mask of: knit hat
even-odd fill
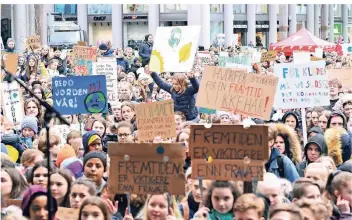
[[[59,167],[62,162],[63,161],[68,158],[75,157],[76,155],[74,150],[70,145],[66,144],[65,143],[64,147],[63,147],[58,151],[57,155],[56,166]]]
[[[83,162],[79,159],[75,157],[70,157],[72,158],[68,158],[64,160],[63,160],[60,166],[60,168],[65,168],[71,171],[71,172],[75,177],[76,179],[82,177],[83,173]]]
[[[23,195],[21,207],[23,211],[23,216],[30,218],[30,206],[32,202],[36,197],[41,196],[47,196],[47,190],[41,186],[39,185],[30,185],[26,190]],[[55,199],[52,199],[51,202],[52,206],[51,207],[53,215],[53,217],[54,217],[57,210],[57,203]]]
[[[101,160],[103,164],[104,168],[104,173],[106,170],[107,162],[107,158],[105,153],[94,151],[95,152],[91,152],[85,155],[83,161],[83,168],[87,162],[91,159],[93,158],[97,158]]]
[[[231,114],[229,112],[223,111],[218,111],[216,112],[218,117],[221,117],[223,115],[228,115],[226,116],[231,117]]]
[[[30,116],[28,116],[26,117],[22,120],[21,126],[21,130],[23,130],[25,128],[29,128],[33,130],[36,135],[38,132],[38,127],[37,118]]]
[[[104,43],[103,43],[99,45],[99,50],[107,50],[108,49],[106,44]]]
[[[82,136],[82,142],[84,149],[84,155],[88,153],[88,146],[94,141],[98,138],[102,139],[98,133],[96,131],[92,130],[93,131],[89,131]]]
[[[88,140],[88,146],[92,144],[95,140],[100,139],[101,139],[99,135],[95,134],[91,136]]]

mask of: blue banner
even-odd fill
[[[67,115],[77,114],[96,113],[106,113],[108,110],[106,79],[105,75],[95,75],[91,76],[81,76],[59,77],[54,77],[52,80],[52,85],[53,103],[54,108],[62,114]]]

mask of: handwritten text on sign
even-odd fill
[[[20,129],[21,123],[23,119],[24,115],[24,110],[23,106],[22,93],[19,85],[17,82],[13,81],[12,83],[4,82],[2,82],[2,103],[3,107],[4,115],[7,119],[13,123],[16,128],[16,129]]]
[[[110,172],[108,182],[109,188],[109,192],[114,193],[125,193],[127,192],[139,194],[161,194],[167,192],[174,195],[183,195],[185,188],[183,170],[185,150],[181,145],[175,144],[121,144],[109,143],[108,148],[108,153],[111,159]],[[163,158],[168,157],[167,161]]]
[[[52,90],[54,106],[61,114],[71,115],[72,114],[101,113],[107,112],[107,101],[106,97],[107,93],[106,88],[106,77],[102,75],[98,75],[96,76],[81,76],[59,77],[54,77],[52,80]]]
[[[246,129],[239,125],[214,125],[208,129],[201,125],[191,125],[191,131],[189,140],[190,154],[192,161],[192,178],[202,177],[206,178],[222,180],[247,180],[253,177],[262,178],[263,170],[262,162],[269,158],[267,143],[268,143],[268,126],[251,126],[250,128]],[[243,160],[247,156],[251,161],[249,164],[245,165]],[[209,158],[212,158],[212,161],[208,163]]]
[[[74,69],[74,73],[78,75],[92,75],[92,62],[96,62],[96,49],[91,47],[83,46],[75,46],[73,47],[73,51],[72,64]]]
[[[156,137],[159,136],[163,138],[170,138],[176,136],[176,127],[174,119],[174,104],[173,100],[168,100],[164,101],[142,104],[136,105],[137,116],[138,138],[139,141],[147,141],[152,140]]]
[[[274,76],[251,74],[242,69],[234,69],[206,66],[201,83],[197,99],[196,106],[225,111],[234,111],[238,113],[266,120],[270,118],[271,110],[273,103],[278,80],[278,78]]]
[[[320,106],[325,106],[329,105],[329,96],[328,79],[327,72],[325,68],[325,61],[317,61],[303,64],[295,64],[291,63],[283,64],[275,64],[274,69],[275,74],[279,77],[279,82],[277,88],[277,93],[275,98],[275,102],[274,107],[286,109],[289,107],[292,108],[300,108]]]
[[[31,36],[27,38],[27,46],[32,49],[35,49],[40,47],[40,36]]]
[[[106,76],[107,84],[107,88],[108,102],[112,105],[117,105],[118,101],[118,91],[117,70],[117,65],[116,61],[108,62],[103,61],[101,62],[94,62],[93,65],[93,75],[104,75]]]

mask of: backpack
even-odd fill
[[[280,178],[285,178],[284,167],[283,157],[280,155],[276,158],[278,166],[278,170]]]

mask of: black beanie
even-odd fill
[[[100,152],[96,151],[92,151],[94,152],[90,152],[85,155],[83,159],[83,167],[85,167],[85,165],[89,160],[93,158],[97,158],[101,160],[103,164],[104,168],[104,173],[106,170],[107,162],[107,158],[105,153]]]

